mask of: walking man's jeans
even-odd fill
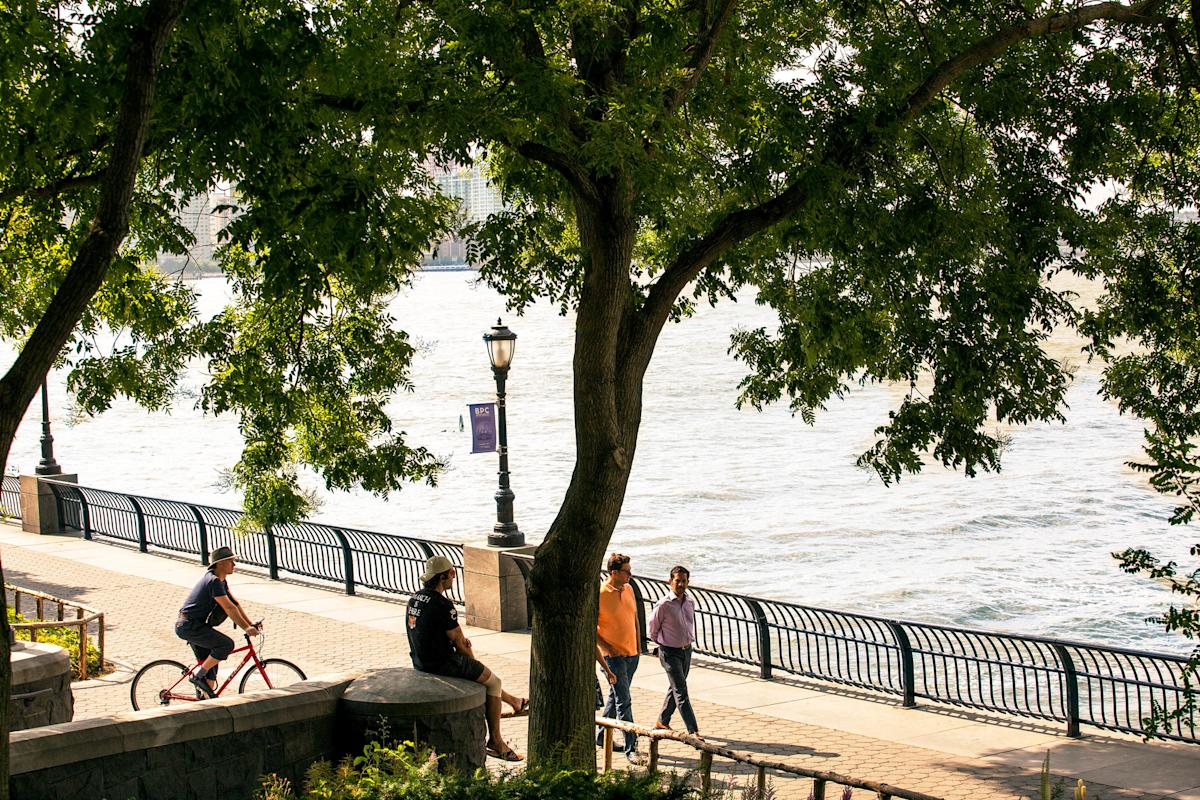
[[[639,655],[631,656],[605,656],[605,660],[616,677],[616,682],[611,687],[601,716],[632,723],[633,719],[630,690],[632,678],[639,664]],[[637,742],[636,735],[631,732],[624,731],[624,752],[628,754],[635,751]],[[597,746],[603,746],[603,728],[597,734]]]
[[[678,648],[658,646],[658,655],[660,663],[669,681],[669,687],[658,721],[668,726],[672,715],[677,707],[688,732],[693,734],[699,730],[690,700],[686,680],[689,673],[692,653],[691,648]]]

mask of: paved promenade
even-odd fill
[[[1039,765],[1048,750],[1055,779],[1065,778],[1065,798],[1070,798],[1076,777],[1086,780],[1091,800],[1125,798],[1200,800],[1200,746],[1140,743],[1137,739],[1088,730],[1076,741],[1061,735],[1059,727],[938,708],[902,709],[889,699],[812,682],[764,681],[736,665],[697,661],[689,683],[701,729],[713,743],[783,762],[875,780],[953,800],[1037,797]],[[107,656],[134,669],[155,657],[183,659],[189,654],[173,633],[173,621],[183,597],[202,571],[200,565],[71,537],[27,535],[11,524],[0,524],[0,553],[7,582],[86,603],[107,613]],[[253,619],[265,618],[265,654],[292,659],[310,674],[408,664],[401,605],[271,580],[241,571],[231,578],[231,588]],[[481,659],[495,670],[515,694],[528,694],[528,634],[466,629]],[[128,710],[131,672],[125,671],[75,687],[76,719]],[[643,657],[634,682],[635,719],[651,726],[667,684],[655,658]],[[695,752],[681,743],[663,742],[663,766],[690,769],[696,765]],[[774,775],[777,797],[805,799],[811,783]],[[506,720],[505,736],[520,753],[526,746],[526,719]],[[730,766],[716,759],[714,770],[729,776]]]

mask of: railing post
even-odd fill
[[[822,779],[814,779],[813,788],[811,794],[811,800],[825,800],[826,781]]]
[[[614,729],[609,726],[604,726],[603,748],[604,752],[604,772],[608,772],[612,770]]]
[[[145,518],[144,513],[140,504],[134,496],[126,495],[133,507],[136,515],[137,522],[138,548],[140,552],[148,552]]]
[[[769,624],[761,605],[757,600],[746,598],[746,602],[754,618],[757,630],[757,638],[760,666],[760,676],[764,679],[770,679],[772,675],[772,653]]]
[[[55,507],[58,518],[58,529],[61,531],[66,531],[67,527],[65,523],[65,517],[62,496],[57,485],[51,482],[46,483],[55,499]]]
[[[76,490],[79,496],[79,501],[81,509],[81,520],[83,527],[83,531],[85,540],[92,540],[92,527],[90,517],[90,506],[83,491]]]
[[[767,781],[766,768],[761,766],[757,767],[757,792],[758,790],[757,800],[766,800],[767,796]]]
[[[899,650],[904,707],[912,707],[916,706],[915,697],[915,675],[913,653],[910,641],[902,625],[896,621],[887,620],[886,622],[895,637]]]
[[[355,582],[353,561],[351,548],[347,538],[342,531],[336,528],[331,528],[332,532],[339,542],[342,549],[345,579],[345,591],[347,595],[355,595]]]
[[[188,505],[196,521],[198,528],[198,538],[199,556],[203,565],[207,566],[209,563],[209,552],[207,530],[207,526],[199,510],[196,506]]]
[[[638,652],[644,654],[649,652],[646,644],[648,640],[647,623],[642,594],[636,580],[630,580],[628,585],[633,589],[638,627]]]
[[[711,781],[712,753],[706,750],[702,750],[699,762],[699,768],[701,772],[701,780],[702,796],[709,797],[711,790]]]
[[[657,770],[659,758],[659,748],[660,740],[656,737],[651,737],[649,744],[649,756],[648,771],[653,772]]]
[[[268,560],[269,577],[273,580],[278,580],[278,559],[275,539],[271,525],[266,525],[264,532],[267,538]]]
[[[1080,738],[1080,716],[1078,682],[1078,677],[1072,660],[1064,645],[1054,644],[1053,648],[1062,665],[1066,692],[1067,736],[1074,738]]]

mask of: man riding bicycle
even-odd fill
[[[235,647],[231,638],[215,629],[229,617],[250,636],[256,636],[260,631],[251,622],[229,590],[227,578],[235,569],[235,555],[230,547],[218,547],[212,554],[212,561],[204,575],[192,589],[180,610],[175,627],[176,635],[188,643],[201,664],[190,672],[188,680],[207,698],[215,697],[216,680],[219,663],[227,658]]]

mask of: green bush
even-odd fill
[[[411,743],[393,746],[377,743],[369,743],[359,757],[348,757],[335,767],[326,761],[314,764],[307,773],[304,790],[297,796],[287,780],[268,775],[256,795],[256,800],[435,800],[697,800],[699,791],[685,785],[680,778],[644,773],[614,772],[599,774],[581,770],[557,769],[532,769],[492,775],[482,770],[471,776],[438,774],[436,761],[427,752],[413,751]]]
[[[70,655],[72,674],[79,675],[79,636],[78,629],[69,627],[39,629],[37,633],[37,641],[63,647]],[[88,677],[94,677],[108,670],[103,667],[100,650],[89,640],[87,644]],[[8,611],[8,624],[29,622],[29,620],[9,606]],[[31,640],[31,631],[22,629],[13,629],[16,640]]]

